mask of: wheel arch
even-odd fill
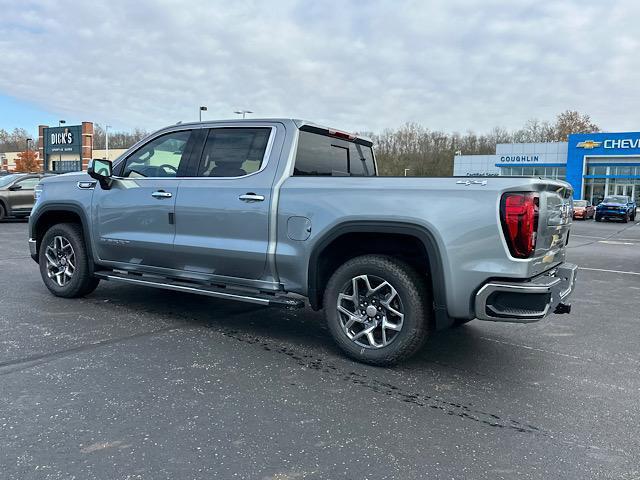
[[[446,317],[446,305],[444,275],[444,271],[441,252],[438,246],[435,235],[424,226],[404,222],[384,221],[348,221],[335,226],[323,235],[315,244],[309,258],[308,269],[308,297],[312,308],[316,310],[321,308],[324,290],[324,286],[328,280],[327,272],[323,270],[321,259],[330,249],[347,236],[360,235],[390,236],[414,243],[422,248],[427,261],[424,269],[428,275],[432,291],[437,322],[439,327]],[[350,258],[363,254],[356,251]]]
[[[9,213],[8,205],[5,199],[1,198],[0,199],[0,207],[1,205],[4,209],[5,215],[10,216],[10,211]]]
[[[37,263],[41,242],[47,230],[52,226],[56,224],[67,223],[79,223],[82,230],[88,255],[88,259],[91,271],[93,271],[93,253],[90,234],[89,224],[84,210],[78,205],[63,203],[56,203],[54,204],[48,204],[38,208],[36,215],[30,218],[30,237],[36,241],[36,251],[34,259]]]

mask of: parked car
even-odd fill
[[[581,219],[585,220],[594,217],[595,213],[595,209],[589,201],[585,200],[574,200],[573,219]]]
[[[613,195],[605,197],[602,203],[596,206],[595,219],[598,223],[604,219],[621,219],[623,222],[634,221],[636,217],[636,203],[628,196]]]
[[[79,297],[91,293],[102,280],[174,290],[263,305],[302,307],[306,296],[312,309],[324,309],[328,330],[340,348],[355,359],[377,365],[389,365],[413,355],[434,330],[475,319],[504,322],[534,322],[551,313],[569,313],[567,299],[574,287],[577,267],[564,261],[571,221],[571,186],[566,182],[525,177],[447,178],[379,177],[370,139],[299,120],[249,120],[174,125],[159,131],[136,144],[117,161],[92,160],[87,172],[47,178],[38,186],[36,204],[29,222],[29,248],[47,288],[58,297]]]
[[[34,187],[46,176],[41,174],[12,174],[0,177],[0,220],[9,217],[25,218],[29,215],[34,204]]]

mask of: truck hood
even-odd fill
[[[63,174],[56,175],[44,178],[40,183],[44,184],[57,183],[64,183],[66,182],[71,183],[75,183],[79,181],[91,181],[92,179],[87,173],[83,172],[71,172]]]
[[[606,208],[609,207],[625,207],[628,205],[625,203],[602,203],[597,206],[600,207]]]

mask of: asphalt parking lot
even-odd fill
[[[332,343],[317,312],[268,309],[157,290],[104,283],[86,299],[66,300],[51,296],[40,280],[37,266],[28,256],[26,222],[0,222],[0,477],[14,479],[130,479],[245,478],[268,479],[337,478],[475,478],[581,478],[640,479],[640,351],[640,224],[576,222],[572,229],[568,259],[581,267],[571,315],[553,316],[534,325],[496,324],[478,321],[434,335],[415,360],[392,369],[373,368],[346,360]]]

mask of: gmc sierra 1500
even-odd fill
[[[46,178],[36,188],[37,199],[29,222],[31,255],[39,264],[44,283],[55,296],[76,297],[91,293],[102,279],[269,305],[303,306],[305,296],[313,309],[324,309],[330,333],[340,347],[353,358],[377,365],[391,364],[414,354],[432,330],[475,319],[510,322],[533,322],[553,312],[566,314],[571,308],[564,302],[574,288],[576,266],[564,262],[572,216],[571,186],[564,182],[522,177],[456,178],[379,177],[370,139],[298,120],[273,119],[208,122],[176,125],[160,130],[135,145],[114,162],[94,159],[86,172]]]

